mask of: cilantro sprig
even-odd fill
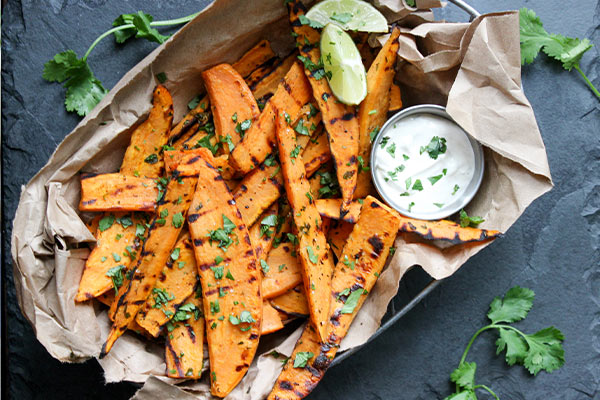
[[[487,391],[497,400],[500,398],[487,385],[475,384],[476,362],[466,362],[467,355],[476,338],[483,332],[489,330],[497,330],[499,336],[495,343],[497,355],[504,353],[506,362],[511,366],[516,364],[521,365],[531,374],[535,376],[541,371],[545,371],[549,373],[562,367],[565,361],[562,343],[565,338],[561,331],[552,326],[540,330],[533,334],[527,334],[509,324],[524,320],[532,307],[535,294],[532,290],[515,286],[506,293],[503,298],[495,297],[491,303],[487,316],[491,322],[477,331],[470,340],[462,356],[458,366],[451,374],[450,380],[457,385],[455,393],[445,398],[445,400],[468,400],[477,398],[475,392],[479,389]]]
[[[116,42],[120,44],[132,37],[145,39],[161,44],[170,37],[161,34],[153,27],[177,25],[186,23],[195,17],[199,13],[176,19],[160,21],[154,21],[151,15],[138,11],[137,13],[120,15],[113,23],[113,28],[100,35],[90,46],[82,58],[78,58],[77,54],[72,50],[68,50],[58,53],[50,60],[44,64],[43,77],[46,81],[61,83],[66,90],[65,103],[66,111],[75,112],[80,116],[85,116],[97,105],[107,92],[100,81],[95,76],[87,61],[91,52],[101,40],[110,35],[114,35]]]
[[[564,69],[570,72],[573,68],[577,70],[595,95],[600,99],[600,92],[592,83],[580,67],[580,61],[583,55],[594,46],[588,39],[571,38],[558,34],[550,34],[544,29],[541,21],[534,11],[522,7],[519,14],[520,24],[521,65],[532,63],[538,55],[541,50],[550,57],[561,62]]]

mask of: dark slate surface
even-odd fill
[[[502,399],[600,399],[600,104],[575,72],[566,72],[556,63],[543,57],[522,71],[526,94],[532,103],[547,147],[555,188],[532,205],[506,235],[470,261],[392,328],[328,373],[310,399],[441,399],[452,392],[447,378],[456,365],[469,338],[485,321],[489,301],[515,284],[532,288],[537,295],[533,310],[521,327],[530,332],[553,323],[565,333],[566,364],[560,371],[531,378],[519,367],[508,368],[500,357],[494,356],[494,335],[485,333],[473,346],[469,359],[478,362],[477,382],[490,385]],[[209,0],[129,1],[99,0],[9,0],[2,14],[2,162],[3,318],[3,394],[15,399],[128,398],[136,389],[127,383],[104,386],[100,366],[94,361],[76,365],[61,364],[50,357],[36,340],[33,331],[20,314],[15,298],[10,259],[10,230],[21,187],[45,164],[55,147],[80,119],[63,109],[64,92],[58,85],[45,83],[41,77],[42,66],[54,53],[70,48],[81,55],[98,34],[108,28],[117,15],[142,9],[161,19],[180,17],[201,9]],[[471,0],[471,4],[484,13],[527,6],[537,11],[549,31],[590,38],[600,47],[600,3],[596,0],[565,2],[556,0],[500,1]],[[97,47],[90,59],[97,77],[109,88],[156,45],[141,40],[118,48],[108,39]],[[596,48],[583,57],[582,67],[599,87],[600,61]],[[404,299],[416,294],[426,279],[417,270],[400,284]],[[452,21],[464,18],[450,6],[438,14]]]

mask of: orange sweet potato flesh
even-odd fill
[[[340,206],[343,200],[339,199],[319,199],[314,202],[318,211],[321,216],[337,220],[341,219],[347,222],[352,223],[356,223],[359,217],[362,206],[358,200],[353,201],[350,205],[347,213],[342,216],[340,214]]]
[[[181,163],[182,158],[186,157],[190,154],[194,154],[199,157],[203,157],[208,160],[210,164],[218,170],[223,178],[227,180],[234,178],[235,171],[229,166],[228,160],[229,156],[227,155],[213,156],[211,152],[206,148],[199,148],[187,150],[183,148],[179,150],[164,151],[165,167],[168,173]]]
[[[205,328],[204,325],[204,318],[198,313],[188,312],[189,318],[184,321],[173,323],[174,327],[170,333],[166,335],[165,346],[165,356],[167,376],[171,378],[193,379],[196,380],[200,378],[203,366],[203,341]],[[185,305],[192,303],[196,309],[202,310],[202,299],[193,294],[184,301]]]
[[[190,295],[194,292],[194,288],[198,279],[198,275],[194,255],[193,248],[189,234],[186,232],[179,239],[175,245],[167,262],[159,275],[152,292],[159,291],[167,294],[168,301],[164,304],[156,300],[158,294],[151,293],[141,310],[137,313],[136,322],[153,336],[157,338],[160,333],[162,326],[166,324],[177,310]]]
[[[489,240],[493,239],[501,235],[500,231],[468,227],[462,227],[458,224],[452,221],[445,220],[433,221],[420,220],[402,216],[400,216],[399,232],[405,232],[414,233],[428,240],[442,240],[455,245]]]
[[[331,160],[332,155],[327,137],[327,133],[324,131],[320,133],[308,144],[306,149],[303,154],[307,176],[311,176],[324,164]]]
[[[81,198],[79,206],[80,211],[154,211],[155,202],[158,192],[154,179],[123,175],[116,173],[92,175],[81,175]]]
[[[298,228],[298,238],[299,244],[297,250],[302,268],[303,282],[309,305],[311,320],[315,326],[321,338],[325,339],[325,331],[329,306],[329,295],[333,265],[333,261],[329,255],[329,249],[323,229],[321,218],[314,204],[314,195],[310,193],[310,187],[302,159],[296,154],[297,146],[295,131],[288,125],[282,111],[277,110],[276,117],[276,134],[287,196],[292,210],[295,224]]]
[[[204,314],[207,327],[207,334],[211,373],[211,394],[223,398],[237,385],[246,372],[254,357],[259,342],[263,302],[260,289],[261,273],[250,239],[247,228],[228,188],[217,170],[205,161],[198,167],[198,183],[188,216],[188,224],[192,239],[198,270],[202,285]],[[213,236],[220,233],[222,239],[209,240],[212,232]]]
[[[105,356],[110,350],[115,342],[124,332],[131,321],[135,319],[137,313],[143,306],[154,286],[162,269],[168,260],[183,226],[195,187],[197,179],[194,175],[187,174],[189,165],[185,163],[174,171],[172,179],[168,183],[161,201],[147,231],[146,239],[142,246],[134,267],[131,280],[126,279],[120,289],[116,300],[112,305],[109,313],[113,318],[113,325],[106,341],[102,347],[101,357]]]
[[[264,226],[260,223],[267,218],[274,218],[271,216],[277,216],[279,209],[279,204],[275,202],[259,217],[249,230],[250,239],[255,251],[256,256],[259,261],[262,260],[266,262],[267,257],[272,246],[276,233],[276,226],[270,228],[268,224]]]
[[[163,85],[158,85],[154,90],[152,102],[153,106],[147,119],[134,130],[131,137],[131,141],[125,153],[121,168],[120,173],[124,175],[131,175],[154,178],[160,176],[164,165],[159,152],[167,142],[173,117],[173,104],[171,96],[167,89]]]
[[[395,65],[399,43],[398,39],[400,32],[399,28],[395,27],[386,43],[378,54],[367,73],[367,95],[360,105],[359,110],[359,135],[360,139],[359,154],[363,161],[363,165],[368,167],[370,162],[371,142],[370,134],[374,131],[378,131],[386,121],[390,102],[390,96],[395,70]],[[373,192],[373,188],[370,171],[359,170],[357,185],[353,198],[363,198]]]
[[[296,120],[302,108],[312,97],[311,89],[301,66],[295,62],[279,85],[274,95],[267,103],[259,118],[246,133],[243,139],[232,152],[230,160],[231,166],[244,175],[258,167],[276,147],[274,107],[286,112],[292,121]]]
[[[261,335],[269,334],[277,331],[284,328],[284,326],[280,316],[277,310],[272,307],[268,301],[263,301],[263,318],[261,328]]]
[[[276,200],[280,197],[284,190],[282,177],[280,173],[280,167],[278,163],[274,161],[272,166],[268,166],[261,164],[253,171],[244,177],[233,193],[234,199],[242,216],[243,221],[249,226],[253,224],[263,212],[266,209]]]
[[[253,94],[241,75],[230,64],[221,64],[202,72],[202,77],[210,99],[216,136],[220,141],[229,136],[232,141],[234,146],[240,142],[242,136],[240,132],[236,131],[236,125],[248,120],[253,124],[260,114],[260,111]],[[234,149],[230,144],[223,144],[224,151],[228,154]]]
[[[308,303],[302,286],[300,285],[281,295],[270,300],[271,305],[278,310],[294,316],[305,317],[309,315]]]
[[[262,287],[261,292],[264,299],[270,299],[281,295],[297,285],[302,283],[302,278],[301,265],[297,258],[295,245],[288,243],[284,243],[273,249],[268,253],[267,262],[270,268],[263,278],[261,283]]]
[[[383,267],[396,236],[396,228],[398,224],[398,214],[370,196],[366,200],[360,217],[352,232],[344,249],[342,258],[336,266],[332,281],[331,295],[331,306],[329,312],[329,321],[326,340],[320,343],[318,334],[307,325],[291,357],[286,364],[268,398],[269,400],[282,399],[301,399],[311,392],[323,376],[337,352],[337,348],[367,296],[372,289]],[[294,360],[298,351],[311,351],[314,355],[304,368],[293,368]],[[355,295],[352,293],[360,293],[353,309],[344,309],[346,301]],[[349,266],[343,261],[346,260],[355,264]]]
[[[357,185],[359,144],[359,123],[354,107],[346,105],[336,100],[327,81],[324,77],[317,80],[309,69],[304,69],[312,88],[314,97],[322,114],[322,118],[328,135],[331,154],[334,161],[343,201],[342,206],[342,212],[346,212],[353,197]],[[319,47],[315,45],[306,45],[305,42],[316,44],[320,42],[320,35],[318,31],[308,25],[302,25],[299,20],[299,16],[303,15],[306,10],[303,4],[299,1],[290,1],[288,5],[290,16],[290,21],[294,31],[297,35],[296,39],[301,55],[310,59],[314,64],[318,65],[321,57]]]
[[[281,81],[288,72],[293,64],[297,59],[297,54],[294,52],[289,56],[278,62],[268,73],[264,73],[261,77],[253,82],[249,82],[247,81],[249,86],[252,91],[255,98],[259,99],[269,95],[273,95],[276,91]]]
[[[136,225],[144,226],[146,221],[142,214],[132,213],[108,213],[103,216],[104,223],[98,224],[106,229],[96,231],[96,245],[87,259],[81,279],[75,301],[82,302],[99,296],[113,288],[112,279],[106,274],[112,269],[122,264],[123,274],[127,271],[132,261],[132,257],[136,257],[140,246],[139,241],[136,237]],[[107,227],[107,221],[113,220],[112,224]]]
[[[353,230],[354,224],[349,223],[342,220],[332,220],[332,223],[328,233],[328,241],[332,250],[335,255],[337,260],[341,259],[342,251],[352,230]]]
[[[208,122],[208,113],[210,106],[210,102],[208,96],[206,95],[199,100],[198,104],[185,115],[171,130],[169,136],[169,143],[181,143],[191,136],[198,126],[198,124],[202,124]]]
[[[268,40],[262,40],[249,50],[237,61],[232,64],[232,67],[244,78],[248,77],[251,73],[261,65],[273,58],[277,56],[275,54],[271,48]]]
[[[390,100],[388,114],[390,113],[394,113],[400,110],[403,106],[403,105],[401,97],[401,90],[399,86],[395,84],[392,84],[390,88]]]

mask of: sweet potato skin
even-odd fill
[[[153,218],[147,231],[147,235],[140,251],[140,256],[132,270],[131,279],[126,279],[120,289],[116,300],[111,306],[109,313],[113,318],[113,325],[106,341],[102,347],[101,357],[105,356],[110,350],[115,341],[122,335],[131,321],[135,319],[136,315],[144,304],[154,286],[160,272],[169,258],[183,225],[197,181],[196,176],[184,173],[189,166],[184,164],[173,173],[172,179],[168,182],[163,196],[157,208],[157,213]]]
[[[147,119],[134,130],[131,137],[131,141],[125,153],[120,172],[121,174],[152,178],[160,176],[164,165],[159,152],[167,142],[173,117],[173,104],[171,96],[167,89],[163,85],[158,85],[155,89],[153,95],[153,106]]]
[[[198,183],[188,216],[188,223],[202,285],[204,314],[207,327],[207,334],[211,373],[211,394],[223,398],[239,383],[251,363],[257,348],[260,335],[263,302],[260,290],[261,274],[246,226],[231,194],[224,181],[217,171],[205,159],[198,169]],[[228,235],[231,241],[225,248],[219,247],[219,240],[211,242],[208,238],[219,230],[225,231],[225,217],[234,225]],[[243,314],[252,319],[246,318],[246,322],[242,321]]]
[[[464,228],[455,222],[446,220],[432,221],[418,220],[400,215],[399,231],[403,232],[416,234],[427,240],[441,240],[455,245],[492,240],[497,237],[501,236],[501,232],[494,230],[488,230],[479,228],[465,227]]]
[[[263,318],[261,328],[261,335],[269,334],[277,331],[283,328],[284,326],[280,316],[276,309],[274,309],[268,301],[263,301]]]
[[[303,69],[296,61],[279,85],[274,95],[267,103],[259,118],[246,133],[243,139],[232,152],[230,161],[231,165],[243,175],[258,167],[276,147],[275,126],[275,107],[287,113],[292,121],[296,119],[303,105],[310,101],[312,95],[310,86],[304,74]]]
[[[170,253],[177,252],[176,260],[171,256],[166,263],[159,276],[153,290],[161,291],[169,296],[166,304],[157,303],[154,295],[150,294],[141,310],[138,313],[135,319],[137,323],[154,337],[158,337],[163,325],[167,323],[176,311],[193,292],[198,280],[198,275],[191,240],[189,235],[186,231],[179,239]]]
[[[291,243],[283,243],[269,252],[267,259],[267,263],[270,267],[268,272],[264,276],[261,283],[262,287],[261,291],[264,299],[270,299],[283,294],[292,288],[302,283],[302,276],[300,263],[297,258],[296,246]]]
[[[359,122],[359,135],[360,139],[359,154],[363,161],[363,166],[369,166],[370,162],[371,142],[370,133],[382,127],[386,120],[390,102],[390,93],[395,73],[395,65],[399,43],[398,39],[400,32],[399,28],[395,27],[386,43],[378,54],[367,73],[367,95],[360,105],[358,114]],[[374,192],[370,171],[359,170],[356,190],[353,198],[362,198]]]
[[[122,265],[124,274],[128,269],[133,260],[131,256],[136,257],[139,249],[139,240],[136,240],[136,225],[145,225],[146,221],[142,214],[132,213],[106,213],[103,218],[113,218],[113,224],[103,231],[99,229],[96,233],[96,245],[87,259],[81,279],[75,301],[82,302],[100,296],[113,288],[113,280],[106,274],[113,268]],[[127,221],[127,223],[120,222],[118,221]]]
[[[305,317],[309,315],[308,303],[302,286],[300,285],[290,290],[285,293],[270,300],[271,305],[277,310],[293,316]]]
[[[154,179],[123,175],[115,173],[97,175],[85,174],[81,176],[81,198],[79,206],[80,211],[154,211],[155,205],[155,201],[149,201],[149,199],[156,199],[158,192]]]
[[[383,267],[396,236],[396,228],[398,224],[398,214],[370,196],[365,199],[364,208],[359,219],[352,232],[344,249],[342,258],[336,266],[332,282],[329,321],[326,341],[319,343],[318,334],[308,325],[297,343],[292,356],[287,362],[268,398],[269,400],[282,399],[300,399],[309,394],[322,378],[334,357],[341,342],[356,314],[374,285]],[[293,368],[296,354],[301,351],[311,351],[314,355],[304,368]],[[345,303],[354,292],[360,293],[356,306],[351,310],[342,311]],[[346,257],[348,264],[355,263],[350,266],[345,263]]]
[[[328,135],[331,154],[334,161],[342,195],[342,212],[346,212],[353,197],[357,182],[359,145],[359,127],[357,115],[354,108],[337,101],[335,99],[327,81],[324,77],[320,79],[316,79],[311,71],[304,69],[312,88],[314,97],[322,114],[323,122]],[[306,12],[304,5],[299,1],[295,0],[288,3],[290,21],[294,31],[297,35],[296,40],[301,55],[308,58],[317,66],[320,62],[321,55],[318,45],[321,36],[318,31],[308,25],[302,25],[298,18]]]
[[[171,378],[192,379],[196,380],[200,378],[203,367],[204,325],[204,318],[199,314],[198,319],[192,311],[190,318],[183,322],[176,322],[172,331],[166,336],[165,345],[165,356],[167,376]],[[193,294],[184,301],[184,304],[193,304],[198,310],[202,310],[202,299],[194,294]]]
[[[311,320],[319,333],[321,338],[325,339],[325,331],[329,306],[329,295],[333,262],[329,255],[329,248],[323,230],[322,221],[314,204],[314,196],[310,193],[310,189],[302,159],[297,156],[297,144],[294,131],[288,124],[282,111],[277,110],[276,117],[276,133],[285,186],[288,199],[293,212],[294,221],[298,229],[298,251],[305,290],[309,305]]]
[[[202,77],[209,95],[215,128],[215,133],[222,143],[226,137],[230,137],[234,146],[238,144],[242,137],[241,131],[236,130],[236,125],[248,120],[253,124],[260,114],[260,110],[250,89],[245,82],[242,76],[229,64],[221,64],[202,72]],[[223,149],[227,155],[234,149],[230,144],[223,144]]]

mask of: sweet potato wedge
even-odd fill
[[[461,244],[491,240],[497,237],[501,236],[501,232],[494,230],[490,230],[468,227],[462,227],[458,224],[452,221],[444,220],[434,221],[430,221],[414,219],[400,215],[399,231],[417,234],[423,238],[429,240],[440,240],[448,242],[454,245]]]
[[[156,198],[158,193],[155,180],[150,178],[144,178],[124,175],[116,173],[93,175],[95,174],[81,174],[81,198],[79,206],[80,211],[154,211]]]
[[[249,50],[237,61],[232,64],[232,67],[244,78],[248,77],[253,71],[266,62],[276,57],[275,53],[271,50],[270,44],[268,40],[262,40]]]
[[[194,379],[200,379],[203,366],[203,341],[205,328],[202,313],[202,298],[193,293],[185,300],[183,305],[176,315],[177,322],[171,322],[171,331],[166,335],[165,348],[165,356],[167,376],[171,378]]]
[[[239,142],[247,129],[253,124],[260,114],[259,108],[251,91],[240,74],[230,64],[221,64],[202,72],[202,77],[209,95],[217,139],[223,143],[222,147],[226,154],[230,153]]]
[[[136,232],[143,236],[146,221],[144,215],[136,213],[106,213],[99,222],[99,228],[96,235],[97,240],[96,245],[87,259],[75,299],[76,302],[83,302],[99,296],[115,287],[115,283],[122,281],[122,275],[128,270],[131,263],[136,258],[140,245]]]
[[[246,80],[256,99],[259,99],[268,96],[272,96],[276,91],[279,84],[288,72],[296,59],[297,54],[295,52],[283,59],[278,61],[271,66],[273,67],[268,73],[263,73],[261,77],[251,82],[248,79]]]
[[[296,246],[291,243],[284,243],[273,249],[268,253],[267,262],[269,266],[269,271],[264,276],[261,283],[262,287],[261,292],[264,299],[270,299],[283,294],[292,288],[302,283],[301,265],[297,258]]]
[[[337,260],[341,259],[342,251],[352,230],[353,230],[354,224],[349,223],[342,220],[332,220],[331,226],[327,236],[330,247],[334,253]]]
[[[125,153],[120,172],[121,174],[153,178],[160,176],[164,165],[160,152],[162,148],[167,142],[173,117],[173,104],[171,96],[167,89],[161,85],[157,85],[153,94],[152,108],[147,119],[136,128],[131,136],[131,141]]]
[[[403,106],[402,100],[401,97],[401,90],[399,86],[395,84],[392,84],[390,88],[390,101],[389,105],[388,116],[391,112],[391,114],[395,113],[400,110]]]
[[[290,315],[301,317],[305,317],[309,315],[308,303],[302,285],[299,285],[281,295],[270,300],[271,305],[276,309]]]
[[[177,143],[181,143],[191,136],[197,129],[198,125],[202,125],[208,122],[210,105],[209,97],[205,94],[198,102],[198,104],[193,108],[171,129],[169,136],[169,143],[175,144],[177,148]]]
[[[312,321],[319,333],[321,338],[325,338],[325,332],[329,302],[329,294],[333,265],[333,261],[329,256],[329,248],[323,230],[321,218],[314,204],[314,198],[311,193],[304,166],[301,158],[297,160],[299,151],[294,130],[289,125],[282,111],[276,110],[276,133],[284,181],[288,200],[292,209],[294,221],[298,229],[298,252],[300,260],[304,286],[308,301]]]
[[[266,260],[273,243],[276,234],[279,208],[279,204],[275,202],[259,217],[249,230],[250,240],[254,248],[257,259],[258,259],[263,271],[266,269],[263,264]]]
[[[181,166],[176,169],[161,195],[161,199],[158,203],[157,212],[150,223],[146,239],[141,248],[140,255],[130,273],[131,279],[125,279],[118,293],[117,300],[113,303],[109,312],[113,319],[113,325],[106,341],[102,347],[100,357],[105,356],[110,350],[115,342],[123,333],[131,321],[135,319],[137,313],[141,309],[152,290],[162,269],[169,258],[185,221],[186,216],[197,181],[196,177],[188,173],[189,164],[184,162]]]
[[[326,132],[322,131],[313,139],[308,144],[302,156],[305,164],[305,168],[308,176],[312,176],[321,166],[329,161],[332,157]]]
[[[378,54],[367,73],[367,95],[360,105],[358,114],[359,120],[360,143],[359,148],[359,162],[365,167],[369,167],[371,147],[371,134],[376,134],[386,121],[390,102],[391,89],[395,72],[395,65],[399,43],[398,39],[400,32],[399,28],[395,27],[386,43]],[[362,198],[372,193],[373,189],[370,172],[360,167],[354,198]]]
[[[86,223],[86,225],[91,234],[97,239],[98,229],[99,223],[103,216],[100,214],[96,215],[96,216]]]
[[[356,200],[350,203],[347,214],[340,216],[340,206],[343,200],[339,199],[319,199],[315,201],[316,208],[321,216],[337,220],[341,219],[349,223],[356,223],[359,217],[362,206],[360,202],[363,199]]]
[[[275,107],[287,113],[291,121],[296,120],[302,107],[312,98],[310,86],[304,74],[302,67],[296,62],[292,66],[272,97],[267,103],[259,118],[246,133],[243,139],[232,152],[230,161],[231,165],[243,175],[258,167],[276,147],[275,126]]]
[[[277,331],[284,328],[284,326],[280,316],[277,310],[272,307],[268,301],[263,301],[263,318],[261,328],[261,335],[269,334]]]
[[[322,114],[323,122],[328,135],[331,154],[335,164],[342,197],[342,213],[346,212],[353,197],[357,182],[359,146],[359,128],[358,119],[354,108],[337,101],[334,96],[325,77],[317,79],[314,73],[316,69],[310,70],[305,67],[305,72],[312,88],[314,97]],[[311,61],[312,65],[319,65],[321,56],[318,44],[320,40],[320,35],[318,31],[308,25],[303,25],[299,19],[306,11],[304,5],[298,0],[287,2],[290,15],[290,21],[294,31],[297,35],[296,40],[301,56]]]
[[[168,260],[160,273],[151,293],[135,318],[136,322],[154,337],[158,337],[162,328],[171,318],[183,303],[193,292],[198,280],[198,275],[190,235],[186,232],[179,239],[175,245]]]
[[[251,226],[263,212],[266,209],[276,200],[280,197],[284,190],[282,177],[280,173],[280,165],[274,160],[272,165],[268,166],[261,164],[253,171],[245,176],[233,193],[234,199],[242,216],[243,220],[247,226]]]
[[[194,154],[199,157],[203,157],[208,160],[209,163],[218,170],[223,178],[228,180],[234,178],[235,171],[229,166],[228,159],[228,155],[214,156],[212,155],[211,151],[206,148],[201,147],[199,148],[191,149],[189,150],[185,149],[166,151],[164,153],[165,167],[168,173],[180,164],[182,159],[190,154]]]
[[[239,383],[252,361],[258,345],[262,315],[261,274],[246,226],[229,190],[217,170],[204,161],[198,170],[198,183],[188,216],[188,223],[202,285],[204,314],[207,327],[207,334],[211,373],[211,394],[223,398]]]
[[[329,312],[329,321],[326,340],[317,346],[319,335],[308,325],[297,344],[292,356],[285,365],[268,399],[299,399],[309,394],[323,376],[334,357],[339,346],[356,314],[374,285],[386,261],[390,248],[396,237],[396,228],[399,222],[397,213],[370,196],[365,199],[364,209],[347,242],[341,259],[336,266],[332,282],[331,295],[331,306]],[[302,366],[298,365],[297,357],[299,352],[311,351],[312,355]]]

